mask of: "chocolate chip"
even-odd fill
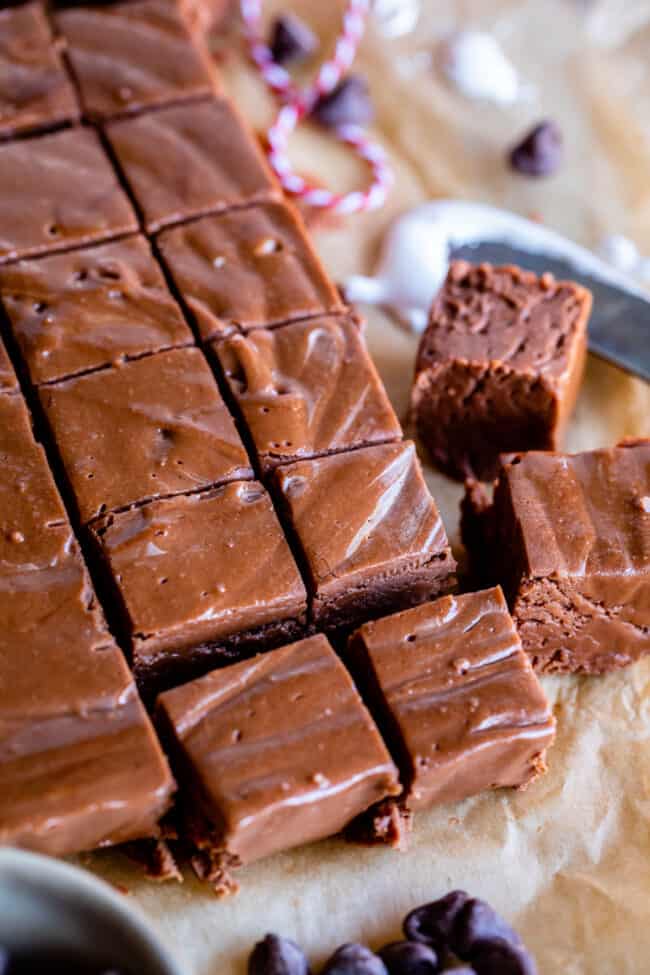
[[[374,111],[367,83],[364,78],[356,75],[350,75],[342,81],[327,95],[321,97],[316,103],[312,111],[313,117],[322,124],[329,127],[335,127],[348,124],[357,125],[365,125],[374,119]]]
[[[536,126],[526,135],[524,139],[511,150],[509,156],[509,161],[512,168],[522,174],[535,177],[544,177],[552,175],[559,167],[562,157],[562,132],[554,121],[546,120]]]
[[[537,975],[537,968],[533,958],[523,946],[509,943],[498,939],[491,942],[487,941],[477,947],[472,957],[472,964],[476,975]]]
[[[284,65],[303,61],[318,48],[318,40],[309,27],[295,15],[287,14],[276,19],[272,27],[269,46],[274,59],[278,64]]]
[[[366,947],[359,944],[345,944],[338,949],[326,963],[321,975],[389,975],[383,961]]]
[[[248,975],[310,975],[310,969],[306,958],[300,947],[291,940],[272,934],[267,934],[263,940],[256,944],[250,956],[248,964]]]
[[[391,975],[436,975],[440,969],[437,955],[434,949],[427,945],[411,941],[399,941],[387,945],[378,953]]]
[[[421,906],[412,911],[405,919],[403,929],[407,939],[429,945],[439,950],[443,950],[448,947],[456,919],[459,913],[469,900],[469,896],[463,891],[457,890],[436,901]]]
[[[521,940],[515,931],[485,902],[479,899],[469,899],[461,908],[457,914],[454,922],[452,935],[449,940],[450,947],[460,958],[469,960],[474,964],[474,952],[478,944],[496,940],[515,945],[521,945]]]

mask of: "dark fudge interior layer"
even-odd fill
[[[351,626],[371,617],[416,604],[451,589],[455,583],[455,565],[440,516],[424,482],[412,442],[374,446],[279,467],[274,471],[274,481],[285,523],[295,535],[309,582],[312,618],[317,626],[328,629]]]
[[[172,106],[109,124],[105,130],[149,233],[175,222],[280,195],[279,188],[254,137],[249,132],[233,106],[227,100],[213,99],[208,101]]]
[[[157,240],[161,254],[204,340],[236,330],[278,325],[284,322],[325,313],[342,311],[344,306],[336,289],[327,276],[295,210],[283,203],[270,203],[202,219],[162,232]]]
[[[338,316],[293,323],[274,330],[258,330],[214,344],[214,350],[250,434],[260,466],[266,471],[280,462],[334,452],[367,444],[400,439],[401,429],[356,322],[349,316]]]
[[[492,506],[483,504],[475,513],[472,533],[465,520],[465,538],[484,574],[503,582],[524,647],[540,672],[603,673],[626,665],[650,651],[650,440],[640,440],[614,448],[572,455],[535,452],[504,459]]]
[[[192,344],[193,337],[165,283],[163,275],[145,238],[133,238],[33,260],[24,260],[0,269],[0,295],[31,380],[35,385],[65,378],[130,358],[172,347]]]
[[[472,476],[486,480],[496,476],[499,453],[518,450],[557,449],[576,400],[586,354],[586,326],[591,307],[591,295],[573,282],[557,282],[550,274],[540,277],[516,267],[473,266],[461,261],[453,263],[446,281],[432,307],[429,324],[420,342],[412,394],[412,409],[419,436],[435,463],[454,478]]]
[[[150,499],[205,488],[222,482],[252,476],[248,457],[202,352],[194,347],[165,352],[40,388],[40,397],[82,524],[99,515]]]
[[[306,592],[266,491],[256,482],[236,482],[203,495],[182,496],[156,502],[95,522],[92,532],[123,604],[123,626],[132,648],[132,662],[139,679],[146,684],[162,673],[184,675],[232,657],[282,643],[304,633],[306,609]]]
[[[56,25],[65,40],[67,53],[80,93],[85,114],[91,118],[104,119],[135,112],[144,108],[208,94],[214,86],[208,64],[193,41],[176,3],[171,0],[133,0],[133,2],[96,4],[63,10],[56,15]]]
[[[500,588],[455,597],[449,596],[361,627],[350,640],[349,659],[360,686],[366,689],[400,766],[407,804],[413,808],[460,800],[488,788],[524,786],[545,769],[544,753],[554,738],[555,723],[543,691],[524,652]]]
[[[32,436],[29,417],[21,396],[0,396],[0,675],[0,841],[59,855],[156,833],[158,819],[167,808],[173,784],[163,756],[137,696],[133,680],[104,623],[43,452]]]
[[[35,138],[0,145],[0,185],[3,189],[0,204],[0,264],[23,257],[28,257],[103,240],[137,230],[137,222],[131,206],[114,173],[95,132],[85,128],[75,128]]]
[[[205,826],[205,841],[237,863],[246,863],[294,846],[338,833],[357,815],[382,798],[399,793],[397,773],[388,752],[347,671],[323,635],[318,635],[210,674],[194,682],[161,695],[158,701],[158,715],[164,737],[169,740],[194,813],[199,811]]]
[[[16,392],[18,388],[16,375],[2,340],[0,338],[0,394]]]
[[[65,70],[43,9],[39,3],[28,3],[23,6],[0,10],[0,139],[56,126],[76,119],[79,113],[75,92]]]

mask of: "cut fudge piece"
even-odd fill
[[[229,480],[253,477],[248,457],[202,352],[194,347],[172,350],[39,388],[40,398],[82,524],[99,515],[158,497],[205,488]]]
[[[419,437],[435,463],[452,477],[494,478],[501,452],[535,449],[554,449],[559,445],[576,399],[585,361],[587,322],[591,307],[591,293],[573,282],[557,282],[549,273],[540,277],[516,267],[475,266],[459,261],[452,264],[446,281],[432,306],[429,324],[420,342],[412,394],[412,411]]]
[[[291,324],[272,330],[255,330],[245,337],[237,335],[214,344],[213,348],[246,424],[261,468],[266,471],[283,461],[337,452],[349,448],[401,438],[401,429],[356,323],[350,316],[318,318]]]
[[[115,155],[142,215],[148,233],[175,222],[280,195],[279,188],[258,145],[235,108],[226,100],[215,99],[187,105],[172,106],[108,124],[106,132]]]
[[[3,189],[0,205],[0,265],[16,259],[69,248],[122,235],[137,230],[137,220],[129,202],[116,177],[95,133],[91,129],[75,128],[31,139],[16,141],[0,146],[0,183]]]
[[[122,603],[122,630],[131,647],[133,667],[140,681],[148,685],[171,674],[176,679],[235,657],[304,635],[307,594],[268,495],[257,482],[235,482],[209,492],[156,501],[142,507],[96,521],[91,527],[94,539]]]
[[[163,231],[157,239],[160,252],[204,340],[236,330],[272,326],[300,318],[345,310],[339,294],[327,276],[294,209],[282,203],[266,204],[199,219],[186,225]]]
[[[320,634],[223,669],[159,696],[157,711],[161,733],[169,745],[192,815],[195,841],[215,866],[245,864],[276,852],[338,833],[356,816],[377,801],[400,792],[395,766],[347,671],[324,636]]]
[[[67,75],[49,27],[45,13],[40,3],[29,3],[22,6],[0,10],[0,139],[56,126],[77,119],[79,112],[74,89]]]
[[[455,583],[455,565],[440,516],[426,486],[412,442],[374,446],[279,467],[274,471],[274,483],[286,524],[290,528],[301,551],[310,588],[312,619],[319,628],[331,629],[355,625],[365,619],[416,604],[451,589]]]
[[[400,766],[407,804],[414,809],[437,803],[456,802],[490,787],[523,787],[545,770],[545,751],[554,739],[555,722],[542,689],[523,650],[500,588],[455,597],[450,596],[362,626],[351,638],[348,651],[350,664],[371,705]]]
[[[56,17],[56,24],[67,44],[67,55],[80,91],[82,105],[87,116],[94,119],[105,119],[135,112],[147,107],[185,100],[211,92],[214,82],[206,60],[193,40],[177,6],[172,0],[137,0],[132,2],[91,5],[60,11]]]
[[[192,334],[168,289],[147,241],[140,236],[34,260],[24,260],[0,269],[0,295],[32,382],[36,385],[66,378],[123,360],[174,347],[193,344]]]
[[[18,385],[16,375],[5,347],[0,338],[0,394],[7,393],[12,393],[18,391]]]
[[[573,455],[535,452],[504,458],[491,506],[471,492],[466,499],[475,516],[464,523],[464,538],[476,565],[488,576],[503,583],[525,651],[529,653],[536,668],[543,672],[603,673],[622,667],[650,652],[650,440],[638,440],[613,448]]]

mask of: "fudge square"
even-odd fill
[[[273,330],[254,330],[244,337],[237,335],[214,344],[213,348],[249,432],[260,466],[265,472],[283,461],[329,453],[378,442],[401,439],[402,431],[356,322],[349,316],[330,316],[292,323]]]
[[[40,398],[81,523],[86,524],[96,516],[153,498],[189,491],[196,491],[229,480],[253,477],[248,457],[202,352],[195,348],[175,349],[39,388]]]
[[[16,259],[79,246],[119,236],[138,229],[136,217],[95,132],[88,128],[74,128],[30,139],[14,141],[0,146],[0,184],[3,190],[0,202],[0,265]]]
[[[140,682],[145,685],[172,677],[193,675],[216,664],[302,636],[305,628],[306,596],[302,580],[267,493],[257,482],[234,482],[204,494],[185,495],[159,501],[100,519],[92,524],[92,535],[122,607],[121,631],[131,650],[132,665]]]
[[[396,756],[405,788],[404,799],[411,808],[458,801],[491,787],[523,787],[546,769],[545,752],[554,739],[555,723],[548,703],[520,642],[501,590],[497,588],[459,596],[449,596],[362,626],[350,639],[348,660]]]
[[[158,698],[157,717],[163,740],[168,742],[177,773],[187,790],[185,796],[192,813],[194,838],[215,872],[338,833],[356,816],[378,801],[401,792],[394,764],[350,676],[325,637],[320,634],[214,672],[191,683],[164,693]]]
[[[20,261],[0,269],[0,297],[33,385],[60,380],[126,359],[174,347],[193,344],[193,336],[167,286],[162,273],[145,238],[134,237],[38,259]]]
[[[420,343],[412,392],[412,412],[419,436],[435,463],[449,475],[461,479],[469,476],[488,481],[496,475],[500,452],[558,448],[575,402],[585,362],[587,321],[591,310],[591,294],[573,282],[557,282],[549,273],[540,277],[516,267],[473,266],[460,260],[452,264],[446,281],[432,306],[429,323]]]
[[[414,445],[408,442],[373,446],[278,467],[273,476],[282,516],[301,552],[310,590],[311,619],[321,629],[335,629],[356,625],[364,619],[419,603],[454,588],[456,567],[440,516],[424,481]]]
[[[650,439],[625,442],[617,447],[572,455],[535,452],[504,458],[491,507],[470,491],[466,502],[473,507],[474,532],[465,520],[464,535],[474,563],[504,585],[521,639],[536,668],[542,672],[604,673],[624,666],[650,652]]]
[[[17,392],[18,388],[18,384],[14,369],[1,338],[0,341],[0,394]]]
[[[281,195],[278,185],[255,139],[235,108],[223,98],[170,107],[109,123],[105,130],[119,164],[143,218],[147,231],[152,233],[167,225],[201,215]]]
[[[60,125],[78,118],[79,112],[74,89],[66,73],[57,46],[54,41],[42,5],[36,2],[0,11],[0,139]]]
[[[214,84],[208,64],[193,41],[174,0],[135,0],[135,2],[94,4],[61,11],[56,16],[56,25],[66,43],[66,51],[80,92],[84,113],[92,119],[105,119],[138,111],[145,108],[209,94]]]
[[[283,203],[270,202],[265,204],[207,217],[162,232],[157,239],[159,249],[178,290],[193,317],[203,340],[238,330],[273,326],[297,319],[327,313],[344,311],[345,307],[336,289],[327,276],[295,209]]]

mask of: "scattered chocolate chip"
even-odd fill
[[[486,942],[476,948],[472,958],[472,964],[476,975],[537,975],[537,967],[532,957],[523,946],[498,940]]]
[[[536,126],[526,135],[524,139],[511,150],[509,156],[509,161],[512,168],[522,174],[535,177],[544,177],[549,176],[556,172],[561,162],[563,144],[561,131],[554,121],[546,120]]]
[[[474,952],[478,944],[496,940],[515,945],[521,945],[521,940],[516,932],[486,902],[479,899],[468,899],[456,915],[449,943],[452,950],[461,958],[474,962]]]
[[[447,948],[451,939],[456,919],[461,910],[470,899],[464,891],[457,890],[451,892],[441,899],[419,907],[412,911],[405,919],[403,929],[407,939],[429,945],[439,951]]]
[[[263,940],[256,944],[250,956],[248,964],[248,975],[310,975],[309,965],[303,951],[292,941],[273,934],[267,934]]]
[[[289,14],[276,18],[272,27],[269,46],[274,59],[278,64],[285,65],[291,63],[296,63],[304,60],[315,51],[318,46],[318,40],[309,27],[295,15]]]
[[[437,975],[440,969],[437,955],[434,949],[425,944],[411,941],[402,941],[389,944],[379,951],[379,955],[387,968],[389,975]]]
[[[366,947],[359,944],[345,944],[338,949],[326,963],[322,971],[322,975],[389,975],[383,961]]]
[[[348,124],[357,125],[365,125],[374,119],[374,111],[367,83],[360,75],[350,75],[339,83],[332,91],[318,100],[312,110],[313,117],[322,124],[329,127],[335,127]]]

